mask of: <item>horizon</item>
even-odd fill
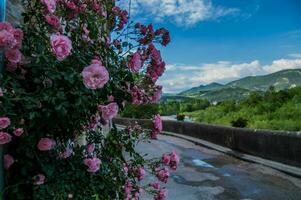
[[[262,75],[253,75],[245,76],[237,79],[231,80],[233,81],[228,81],[223,83],[215,81],[205,84],[202,84],[195,86],[189,88],[175,93],[169,92],[163,92],[163,96],[165,94],[178,94],[184,92],[193,88],[196,88],[202,86],[207,86],[213,84],[218,84],[224,86],[230,84],[232,82],[238,81],[242,79],[244,79],[250,77],[261,77],[266,76],[277,73],[285,71],[294,70],[301,70],[301,65],[300,68],[288,69],[284,69],[274,72]]]
[[[251,76],[264,75],[283,70],[301,68],[301,14],[299,11],[301,8],[301,2],[297,0],[251,0],[247,1],[231,0],[154,0],[150,1],[144,0],[132,0],[130,12],[132,17],[136,20],[156,24],[156,27],[167,27],[171,35],[171,45],[165,49],[161,49],[162,55],[166,62],[166,74],[159,79],[159,84],[163,85],[163,89],[164,93],[177,93],[195,87],[213,82],[224,84],[244,77]],[[120,4],[126,7],[128,6],[128,0]]]

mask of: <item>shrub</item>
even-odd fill
[[[123,130],[118,130],[113,123],[110,133],[104,134],[103,129],[124,107],[125,103],[140,104],[154,103],[159,100],[162,88],[155,83],[165,70],[165,64],[156,46],[159,42],[165,47],[169,41],[169,32],[163,28],[154,30],[152,26],[128,23],[128,13],[112,3],[116,2],[109,0],[82,1],[24,0],[25,11],[22,30],[14,28],[8,23],[0,23],[1,38],[0,50],[5,52],[5,70],[0,85],[0,143],[6,145],[4,161],[7,172],[5,174],[6,185],[5,192],[6,199],[23,200],[28,199],[32,200],[75,199],[81,200],[108,199],[126,199],[139,198],[142,187],[156,197],[161,193],[165,194],[165,189],[140,184],[146,169],[160,178],[158,174],[163,167],[162,159],[147,160],[134,149],[136,142],[158,135],[162,129],[160,116],[156,114],[153,131],[142,131],[141,127],[135,124]],[[166,155],[172,157],[173,161],[168,165],[174,170],[179,160],[174,152]],[[130,157],[124,157],[125,151]]]
[[[231,121],[231,125],[234,127],[238,127],[243,128],[247,127],[248,123],[248,120],[241,117],[238,118],[238,119]]]
[[[180,121],[184,121],[185,117],[186,116],[182,114],[178,114],[176,117],[177,120]]]

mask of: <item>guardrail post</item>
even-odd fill
[[[1,195],[4,188],[4,177],[3,160],[3,145],[0,145],[0,187]],[[0,22],[1,22],[5,21],[6,9],[6,0],[0,0]],[[2,80],[2,72],[4,67],[3,58],[3,52],[0,51],[0,83]],[[0,196],[1,200],[2,198],[2,196]]]

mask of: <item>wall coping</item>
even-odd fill
[[[301,168],[301,132],[285,131],[279,131],[260,129],[240,128],[225,126],[200,123],[187,122],[183,122],[168,120],[163,120],[163,132],[175,133],[175,134],[187,137],[196,138],[210,143],[216,145],[230,149],[237,154],[249,155],[295,167]],[[136,121],[145,128],[152,128],[152,121],[148,119],[115,118],[114,123],[121,125],[127,125]]]

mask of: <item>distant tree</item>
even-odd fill
[[[248,120],[241,117],[238,118],[238,119],[231,121],[231,125],[234,127],[244,128],[247,127],[248,123]]]

